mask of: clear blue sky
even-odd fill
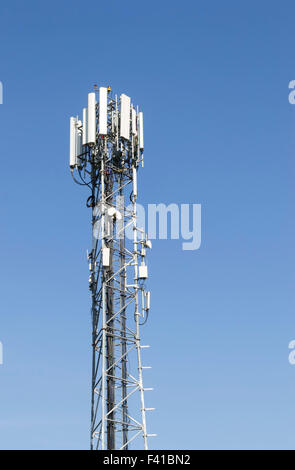
[[[0,78],[4,86],[4,104],[0,106],[1,198],[0,338],[4,347],[4,363],[0,368],[0,446],[4,449],[67,449],[88,448],[90,400],[90,319],[86,251],[90,243],[89,209],[85,207],[86,193],[72,182],[68,168],[69,116],[80,111],[95,83],[129,94],[145,111],[145,168],[140,175],[140,203],[202,203],[202,244],[199,251],[182,251],[180,241],[154,241],[149,263],[152,310],[143,334],[146,343],[151,345],[146,362],[154,367],[145,373],[145,384],[156,389],[149,396],[149,406],[157,407],[149,419],[149,431],[159,434],[151,443],[152,448],[240,449],[245,448],[295,448],[295,367],[288,364],[288,342],[295,338],[294,266],[295,106],[288,104],[288,82],[295,78],[294,43],[294,1],[153,1],[12,1],[0,4]]]

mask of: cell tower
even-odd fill
[[[118,449],[127,450],[135,444],[137,448],[148,449],[148,437],[154,434],[147,434],[146,419],[146,412],[154,408],[146,408],[144,391],[149,389],[143,387],[143,369],[151,367],[142,366],[142,349],[148,347],[140,344],[140,326],[147,321],[150,305],[150,292],[145,289],[145,282],[148,277],[146,258],[146,250],[151,248],[151,243],[146,237],[143,229],[138,226],[137,203],[137,174],[139,166],[143,166],[143,115],[131,102],[131,98],[123,94],[118,98],[112,95],[110,87],[95,87],[95,92],[88,93],[88,107],[83,109],[83,122],[77,117],[70,117],[70,167],[74,181],[89,188],[90,194],[86,205],[92,209],[92,248],[88,255],[90,273],[89,284],[92,300],[92,375],[91,398],[91,449]]]

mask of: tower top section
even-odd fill
[[[144,138],[143,133],[143,113],[133,103],[130,97],[125,94],[121,94],[120,98],[112,95],[110,87],[99,87],[95,86],[95,91],[88,94],[88,106],[83,109],[81,121],[78,116],[70,118],[70,167],[72,172],[75,168],[81,169],[83,165],[84,158],[90,148],[95,154],[95,149],[99,150],[103,146],[107,148],[111,146],[113,158],[119,158],[123,156],[132,162],[132,166],[138,166],[139,162],[143,163]]]

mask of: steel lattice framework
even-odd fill
[[[148,437],[146,425],[146,411],[153,408],[146,408],[144,393],[143,378],[142,349],[146,347],[140,344],[140,327],[147,319],[150,303],[150,293],[144,289],[147,276],[146,248],[151,248],[151,244],[146,238],[143,229],[138,226],[137,207],[137,174],[139,166],[143,164],[143,115],[135,109],[126,95],[112,97],[109,88],[100,87],[99,92],[99,102],[96,101],[97,92],[88,94],[88,108],[83,109],[83,124],[78,118],[71,118],[70,153],[70,164],[73,177],[78,184],[87,186],[91,192],[86,205],[92,209],[92,248],[88,255],[90,273],[89,284],[92,300],[92,352],[91,423],[91,449],[128,449],[134,444],[139,448],[148,449]],[[144,438],[142,443],[135,441],[140,437]]]

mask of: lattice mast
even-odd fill
[[[146,411],[154,408],[146,408],[144,390],[142,373],[144,368],[150,368],[142,365],[142,349],[149,346],[140,345],[140,325],[146,322],[150,306],[150,292],[145,289],[145,283],[148,276],[146,261],[146,249],[151,247],[151,242],[146,237],[143,229],[138,225],[137,206],[137,174],[139,166],[143,166],[143,115],[131,102],[130,98],[123,93],[119,99],[111,94],[110,87],[101,87],[94,92],[88,94],[88,107],[83,109],[83,122],[77,117],[70,118],[70,167],[74,179],[78,184],[87,186],[91,193],[87,200],[87,205],[92,211],[92,247],[88,255],[90,273],[89,284],[92,300],[92,374],[91,397],[91,449],[129,449],[141,435],[143,444],[138,443],[137,448],[148,448],[148,436],[146,426]]]

